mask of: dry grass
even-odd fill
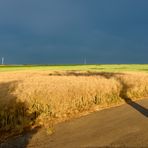
[[[90,112],[95,110],[124,103],[127,97],[133,100],[142,98],[148,96],[148,75],[145,73],[108,73],[76,72],[49,72],[33,72],[29,72],[9,72],[0,74],[0,132],[4,132],[9,131],[8,133],[21,132],[25,129],[29,129],[36,125],[41,125],[50,126],[52,122],[57,122],[61,121],[77,116],[81,113],[85,111]]]

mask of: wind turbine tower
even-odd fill
[[[4,57],[2,57],[1,62],[2,65],[4,65]]]
[[[85,66],[87,64],[86,57],[85,55],[84,60],[84,61]]]

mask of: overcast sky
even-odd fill
[[[148,0],[0,0],[0,57],[5,57],[5,62],[11,64],[66,64],[83,63],[86,56],[87,63],[148,63]]]

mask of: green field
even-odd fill
[[[99,71],[114,72],[131,71],[140,71],[147,72],[148,70],[148,64],[102,64],[104,65],[99,64],[97,65],[6,65],[0,66],[0,72],[9,71],[32,70],[40,70],[44,71],[51,70],[70,70],[87,71]]]

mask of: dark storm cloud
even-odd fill
[[[148,17],[147,0],[123,0],[70,0],[28,0],[24,1],[16,0],[0,0],[0,56],[5,56],[6,61],[9,63],[57,63],[82,63],[85,56],[87,57],[87,61],[91,63],[147,63],[148,44],[147,40],[148,36]]]

